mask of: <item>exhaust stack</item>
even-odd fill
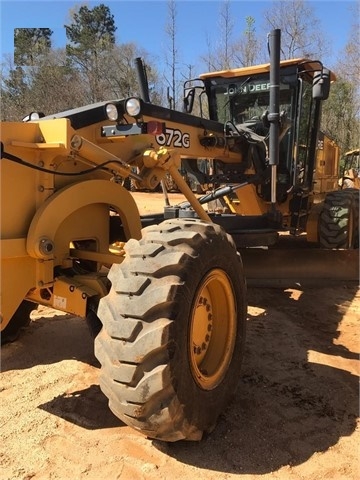
[[[268,120],[270,124],[269,139],[269,163],[271,167],[271,199],[272,207],[275,208],[276,200],[277,165],[279,164],[279,139],[280,117],[279,107],[280,95],[280,56],[281,34],[280,29],[275,29],[268,34],[268,42],[270,57],[270,90],[269,109]]]

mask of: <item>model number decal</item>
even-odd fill
[[[157,143],[161,146],[169,146],[178,147],[189,148],[190,144],[190,136],[188,133],[184,133],[177,129],[166,128],[166,133],[164,134],[157,135],[156,138]]]

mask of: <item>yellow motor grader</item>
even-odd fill
[[[345,153],[344,158],[344,162],[339,181],[338,182],[340,189],[355,189],[360,190],[360,149],[355,149],[349,151]]]
[[[95,338],[95,354],[101,363],[100,384],[112,410],[121,420],[150,437],[166,441],[199,440],[205,432],[210,432],[235,391],[244,348],[247,305],[245,274],[239,250],[275,246],[284,231],[295,237],[305,231],[308,240],[319,247],[349,249],[357,248],[358,217],[356,204],[358,197],[347,191],[314,191],[314,168],[322,101],[327,98],[334,75],[317,60],[297,59],[280,62],[280,30],[269,33],[270,64],[205,74],[196,82],[185,84],[183,113],[152,104],[142,83],[142,96],[98,103],[42,117],[32,112],[24,122],[3,122],[1,129],[1,318],[2,341],[11,340],[28,320],[29,312],[40,304],[89,319]],[[141,188],[154,190],[169,173],[184,195],[184,202],[172,206],[167,200],[163,213],[140,216],[134,197],[124,186],[124,179],[130,178]],[[181,161],[207,192],[202,197],[196,196],[178,171]],[[200,114],[192,115],[191,110],[199,99]]]

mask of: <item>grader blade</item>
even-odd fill
[[[242,257],[245,275],[249,286],[264,287],[275,287],[282,288],[296,285],[320,287],[327,285],[334,285],[346,282],[359,282],[359,250],[323,250],[314,248],[292,249],[270,249],[248,248],[239,250]]]

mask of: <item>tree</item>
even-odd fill
[[[230,0],[224,0],[220,6],[219,15],[219,34],[215,36],[218,39],[215,45],[210,42],[214,35],[207,35],[207,43],[208,51],[206,55],[201,58],[207,66],[207,70],[220,70],[232,68],[234,63],[234,54],[232,37],[234,25],[233,15],[231,13],[231,4]]]
[[[344,74],[348,80],[354,83],[359,90],[360,86],[360,51],[359,20],[359,16],[354,18],[358,21],[353,24],[349,33],[349,39],[347,43],[343,52],[340,52],[340,57],[338,62],[339,66],[338,67]]]
[[[256,35],[255,23],[255,19],[249,15],[246,19],[246,29],[241,36],[234,46],[234,58],[238,67],[245,67],[255,65],[258,61],[260,49],[260,45],[259,40]]]
[[[103,56],[109,53],[112,49],[115,43],[115,34],[116,28],[113,15],[111,13],[109,7],[102,4],[91,9],[86,6],[82,6],[72,14],[73,23],[69,25],[65,25],[66,35],[70,43],[66,45],[66,53],[71,63],[75,65],[83,75],[87,82],[89,91],[89,101],[92,102],[103,100],[101,69],[101,63]]]
[[[39,111],[48,114],[77,107],[86,103],[82,80],[78,71],[70,66],[66,61],[65,49],[50,50],[39,62],[37,66],[15,66],[11,63],[11,59],[6,59],[7,63],[2,62],[2,68],[6,74],[2,75],[1,92],[1,100],[2,106],[1,115],[2,119],[19,121],[26,115],[33,111]]]
[[[339,52],[336,70],[342,73],[342,76],[352,83],[357,91],[358,94],[360,94],[360,22],[360,13],[358,5],[354,6],[353,24],[349,28],[348,37],[347,42],[343,50]]]
[[[224,1],[220,9],[220,41],[218,51],[220,66],[219,64],[220,69],[228,69],[232,67],[233,59],[233,52],[232,37],[234,26],[234,22],[233,17],[231,13],[230,0],[224,0]]]
[[[344,49],[339,54],[334,70],[337,76],[337,80],[332,86],[329,99],[324,105],[323,112],[323,123],[325,131],[329,131],[340,147],[343,153],[349,150],[354,149],[359,147],[360,130],[360,60],[359,15],[358,7],[354,7],[353,24],[349,26],[348,39]]]
[[[316,17],[310,4],[304,0],[288,0],[286,1],[273,1],[271,6],[264,14],[267,29],[281,29],[281,51],[283,59],[287,59],[300,57],[315,58],[322,58],[326,53],[326,37],[320,27],[320,22]]]
[[[156,68],[152,67],[148,55],[144,50],[139,48],[135,43],[128,43],[126,44],[116,45],[112,50],[111,55],[104,57],[102,66],[103,68],[103,81],[104,89],[103,93],[106,98],[123,98],[140,94],[134,62],[135,58],[141,57],[145,64],[147,73],[147,79],[149,83],[149,90],[151,101],[160,104],[159,95],[155,88],[158,78],[158,74]]]
[[[51,36],[53,32],[47,28],[16,28],[14,31],[14,65],[11,59],[7,58],[7,66],[2,62],[1,91],[1,100],[2,104],[1,115],[1,119],[15,120],[19,120],[31,110],[32,99],[32,78],[39,70],[44,63],[51,48]],[[2,74],[7,68],[7,75]]]
[[[39,58],[40,57],[47,54],[51,47],[51,36],[53,32],[48,28],[16,28],[14,31],[14,60],[16,65],[21,66],[34,66]]]
[[[346,151],[350,149],[352,142],[356,115],[354,101],[354,92],[353,85],[344,79],[338,78],[336,82],[332,86],[329,98],[324,104],[323,108],[322,129],[329,133],[330,137],[334,139],[342,151]]]
[[[178,58],[178,53],[176,44],[177,28],[176,22],[177,16],[176,2],[173,0],[168,0],[168,19],[165,31],[169,39],[169,46],[168,51],[170,58],[167,57],[166,63],[170,70],[170,80],[165,76],[165,80],[168,85],[168,102],[170,108],[176,108],[177,104],[177,76],[176,74]]]
[[[32,110],[39,110],[47,114],[49,114],[78,107],[86,103],[86,92],[84,92],[82,79],[78,71],[68,64],[65,49],[57,49],[49,52],[42,67],[33,72],[31,79],[31,98],[33,106]],[[67,87],[71,84],[71,88]]]
[[[24,68],[20,66],[15,66],[10,69],[7,76],[1,76],[1,120],[15,120],[19,121],[25,115],[26,109],[26,104],[29,92],[29,87],[25,80]]]

